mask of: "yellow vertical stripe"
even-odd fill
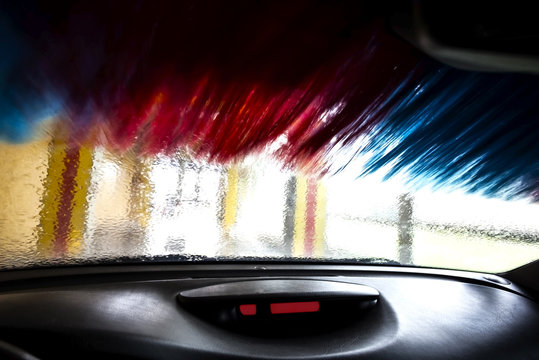
[[[238,187],[238,178],[239,176],[237,167],[233,165],[227,172],[227,189],[225,194],[224,205],[224,211],[222,225],[224,229],[227,233],[236,221],[237,209]]]
[[[86,222],[86,217],[88,206],[88,192],[90,183],[91,171],[93,163],[92,153],[86,146],[81,146],[79,150],[79,161],[75,183],[74,194],[72,202],[71,211],[70,230],[67,245],[67,249],[68,253],[72,254],[76,253],[80,250],[83,240]]]
[[[38,251],[47,253],[51,252],[56,234],[55,229],[57,222],[57,213],[61,195],[60,193],[62,186],[62,177],[65,169],[64,160],[66,152],[66,145],[64,141],[54,140],[49,145],[49,158],[46,178],[44,182],[44,191],[42,203],[43,206],[40,213],[40,229],[38,237]]]
[[[326,190],[325,186],[322,181],[317,181],[317,192],[316,213],[315,232],[314,255],[317,257],[321,257],[324,255],[325,243],[324,245],[325,239],[326,215]]]
[[[306,220],[305,218],[306,214],[306,205],[307,183],[307,179],[303,176],[297,176],[296,193],[296,205],[294,221],[294,233],[292,251],[292,256],[304,256],[304,251],[305,230]]]

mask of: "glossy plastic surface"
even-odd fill
[[[0,337],[47,359],[101,356],[153,359],[241,358],[262,359],[457,359],[536,359],[539,353],[536,335],[539,331],[539,306],[535,301],[515,292],[511,288],[479,281],[454,272],[455,276],[420,273],[361,269],[356,272],[332,266],[305,267],[289,265],[288,270],[267,268],[263,271],[240,266],[199,265],[198,269],[177,267],[173,272],[146,272],[142,270],[115,275],[113,267],[108,277],[103,268],[88,269],[87,274],[75,276],[53,276],[34,282],[28,281],[28,271],[24,280],[3,279],[0,297]],[[206,286],[241,280],[283,278],[283,272],[295,279],[336,280],[372,286],[380,291],[380,303],[367,314],[342,327],[311,335],[272,337],[234,333],[206,321],[182,309],[175,298],[181,291]]]

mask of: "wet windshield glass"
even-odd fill
[[[319,179],[297,172],[282,170],[282,164],[259,155],[226,167],[188,159],[182,153],[141,157],[131,153],[117,154],[100,147],[70,146],[50,140],[21,145],[1,145],[0,182],[2,189],[0,265],[4,267],[19,267],[55,263],[104,262],[120,258],[145,256],[158,261],[164,255],[172,255],[168,260],[194,261],[209,258],[239,260],[247,258],[307,258],[382,263],[386,262],[496,272],[510,269],[539,258],[539,207],[528,200],[508,201],[444,189],[435,190],[426,186],[414,192],[398,177],[383,182],[379,173],[356,180],[354,170]]]
[[[509,270],[539,258],[539,131],[539,77],[528,74],[486,73],[461,70],[434,61],[386,29],[381,8],[361,2],[318,3],[238,2],[233,4],[201,2],[139,2],[132,6],[85,1],[53,4],[36,2],[31,5],[2,4],[0,23],[0,269],[43,265],[151,261],[250,260],[304,260],[411,265],[496,272]]]

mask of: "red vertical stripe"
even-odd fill
[[[306,206],[305,215],[306,217],[305,228],[304,256],[312,256],[314,253],[314,243],[316,235],[315,231],[316,217],[316,207],[317,181],[314,179],[309,179],[307,182]]]
[[[66,155],[64,159],[64,164],[65,168],[62,177],[62,184],[60,192],[60,199],[58,207],[56,233],[54,247],[56,254],[61,254],[65,253],[66,249],[72,212],[72,206],[75,190],[75,179],[77,174],[79,159],[80,146],[69,146],[66,150]]]

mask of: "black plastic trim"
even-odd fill
[[[516,282],[505,283],[503,275],[465,271],[401,266],[363,265],[306,264],[286,263],[288,264],[262,263],[220,262],[218,263],[192,264],[170,264],[106,265],[69,266],[54,268],[25,269],[0,271],[0,292],[4,289],[22,289],[29,285],[27,280],[40,279],[41,286],[52,286],[69,278],[76,278],[78,283],[92,282],[96,280],[113,282],[121,280],[128,276],[142,280],[147,279],[168,278],[176,276],[181,277],[210,277],[247,276],[251,277],[268,276],[287,276],[291,270],[306,276],[335,275],[388,275],[395,276],[418,275],[451,279],[489,286],[515,293],[533,300],[533,295]],[[101,278],[104,274],[108,275],[106,279]]]

